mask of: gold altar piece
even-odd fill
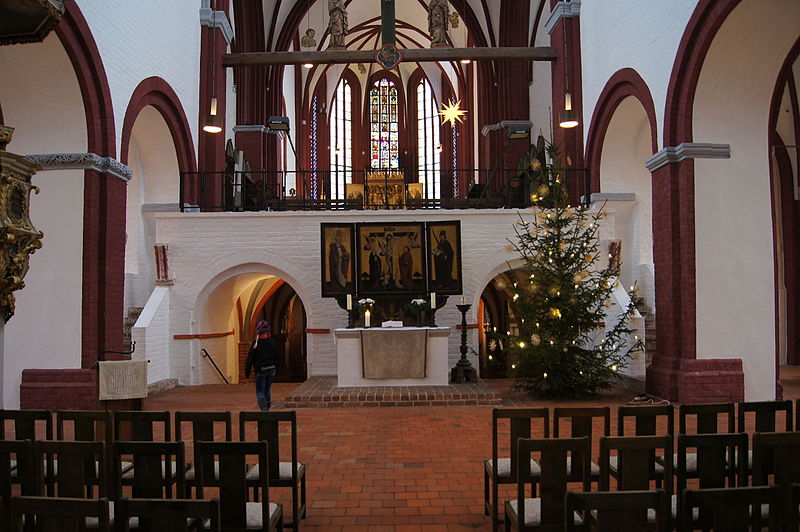
[[[368,208],[375,209],[399,209],[404,207],[405,195],[405,178],[402,171],[381,171],[368,171],[365,177],[366,181],[366,187],[368,199],[367,204]]]
[[[5,147],[11,140],[13,128],[0,125],[0,312],[6,323],[15,313],[15,300],[13,292],[26,286],[23,279],[29,268],[29,256],[42,246],[41,240],[44,233],[36,230],[30,219],[30,190],[38,193],[39,189],[31,184],[31,177],[37,169],[37,165],[24,157],[5,151]]]

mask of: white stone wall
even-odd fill
[[[132,358],[136,360],[149,360],[148,369],[148,384],[170,378],[170,371],[169,344],[171,336],[169,314],[170,295],[168,287],[159,286],[154,289],[151,295],[131,332],[132,340],[136,342],[136,348]]]
[[[476,310],[480,295],[489,281],[509,267],[508,261],[515,261],[517,255],[508,249],[508,238],[513,238],[513,228],[519,213],[511,210],[471,211],[403,211],[396,214],[384,212],[332,213],[193,213],[156,215],[157,241],[170,244],[170,267],[175,279],[170,298],[170,319],[174,333],[205,333],[222,331],[205,329],[213,312],[230,312],[218,308],[222,301],[218,292],[231,293],[226,286],[234,277],[253,274],[276,275],[291,285],[304,303],[308,328],[332,330],[346,325],[346,316],[333,299],[320,297],[320,222],[380,221],[389,224],[407,221],[461,220],[464,297],[473,306],[468,316],[468,323],[477,323]],[[208,363],[198,359],[200,343],[171,339],[169,348],[171,360],[171,377],[178,377],[184,385],[219,381],[213,370],[200,366]],[[336,373],[336,352],[332,333],[308,334],[308,375],[332,375]],[[459,358],[460,332],[454,329],[461,319],[455,305],[459,296],[453,296],[446,307],[437,313],[437,324],[454,328],[449,341],[451,365]],[[477,331],[470,329],[468,344],[477,349]],[[613,238],[613,227],[604,227],[602,238]],[[225,358],[214,353],[218,364]],[[221,341],[213,345],[221,350]],[[229,342],[229,349],[236,348]]]
[[[185,0],[170,2],[155,0],[138,0],[134,2],[123,0],[78,0],[79,6],[92,32],[102,59],[109,83],[116,126],[116,139],[118,152],[121,140],[121,132],[126,109],[135,88],[143,80],[152,76],[162,77],[173,89],[182,103],[196,146],[198,131],[198,97],[200,50],[200,33],[199,10],[202,2]]]
[[[696,0],[671,0],[666,2],[631,0],[582,0],[581,5],[581,41],[584,114],[584,133],[588,134],[590,121],[599,96],[609,78],[620,69],[631,68],[639,73],[652,94],[656,112],[659,144],[663,136],[663,120],[668,84],[678,47],[687,23],[696,5]]]

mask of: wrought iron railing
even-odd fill
[[[463,169],[430,171],[420,170],[274,171],[180,172],[180,203],[182,211],[268,211],[301,210],[404,209],[508,208],[523,208],[529,206],[531,192],[529,180],[520,174],[519,169]]]

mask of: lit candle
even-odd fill
[[[435,292],[431,292],[430,295],[431,307],[432,309],[436,309],[436,296]]]
[[[351,309],[352,311],[352,296],[351,294],[347,294],[346,301],[346,310],[350,311]]]
[[[369,328],[370,326],[370,312],[371,311],[367,310],[365,312],[365,328]]]
[[[466,303],[466,301],[464,296],[462,296],[461,299],[461,305],[467,304]]]

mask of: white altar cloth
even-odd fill
[[[373,386],[392,386],[447,385],[449,381],[448,350],[448,339],[451,329],[447,327],[423,328],[411,327],[401,328],[370,328],[334,329],[334,336],[337,348],[338,370],[338,387]],[[397,335],[398,339],[412,331],[427,331],[426,352],[414,353],[399,352],[393,353],[387,350],[386,355],[399,357],[416,356],[425,357],[425,367],[424,378],[364,378],[364,361],[362,357],[362,334],[369,334],[376,331],[383,334]],[[393,345],[402,350],[403,341],[385,343],[387,349],[391,349]]]

